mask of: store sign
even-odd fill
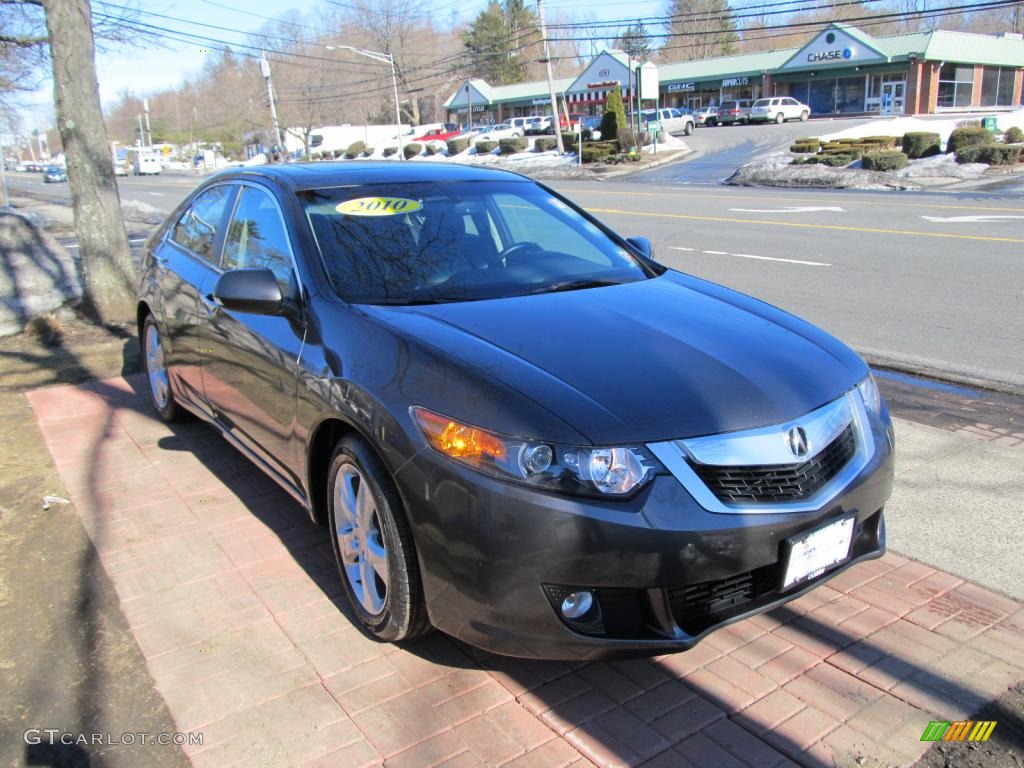
[[[586,86],[589,89],[601,89],[612,88],[620,85],[620,80],[608,80],[604,81],[587,83]],[[607,70],[602,70],[603,74]]]
[[[841,29],[833,27],[820,34],[800,50],[783,65],[782,69],[803,69],[816,66],[846,66],[874,61],[882,61],[886,59],[868,44],[860,41]]]
[[[537,106],[542,105],[550,104],[551,101],[550,98],[535,98],[532,100],[532,104]]]
[[[696,82],[690,82],[688,83],[675,83],[667,85],[667,91],[671,93],[676,92],[692,92],[696,90]]]
[[[750,84],[750,77],[737,77],[735,78],[723,79],[721,85],[724,88],[740,86],[745,86]]]

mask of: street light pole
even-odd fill
[[[389,64],[391,69],[396,121],[396,127],[398,131],[399,146],[398,153],[399,160],[404,160],[404,147],[401,123],[396,70],[393,54],[342,45],[327,45],[326,50],[348,50],[380,62]]]

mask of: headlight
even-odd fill
[[[459,462],[486,473],[555,491],[579,494],[627,495],[643,485],[661,468],[656,459],[643,447],[605,447],[597,448],[559,445],[505,436],[482,429],[415,406],[411,412],[428,444],[435,450]]]
[[[881,396],[873,375],[869,373],[856,387],[866,407],[869,412],[876,415],[880,414],[881,408]]]

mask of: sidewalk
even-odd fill
[[[1024,676],[1024,612],[1020,603],[941,570],[893,554],[857,567],[792,604],[713,634],[691,652],[635,661],[581,664],[522,661],[484,654],[438,633],[404,648],[370,641],[347,618],[328,539],[294,502],[203,424],[163,425],[150,415],[142,376],[35,390],[27,396],[61,477],[117,591],[123,611],[179,730],[204,734],[202,745],[185,747],[194,766],[287,765],[359,766],[496,765],[807,766],[912,764],[927,745],[919,740],[930,720],[962,720]],[[1001,485],[983,489],[1006,503],[1021,486],[1020,443],[1003,446],[984,433],[985,442],[902,421],[897,426],[902,455],[896,497],[890,507],[890,545],[899,550],[902,514],[930,514],[935,530],[961,512],[969,518],[974,497],[950,507],[940,494],[955,470],[970,489],[1001,470]],[[998,534],[1012,540],[1015,526]]]

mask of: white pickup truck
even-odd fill
[[[663,131],[669,134],[676,134],[691,135],[695,127],[695,122],[693,116],[687,112],[674,108],[661,108],[656,110],[652,109],[642,111],[640,115],[644,123],[659,122]]]

